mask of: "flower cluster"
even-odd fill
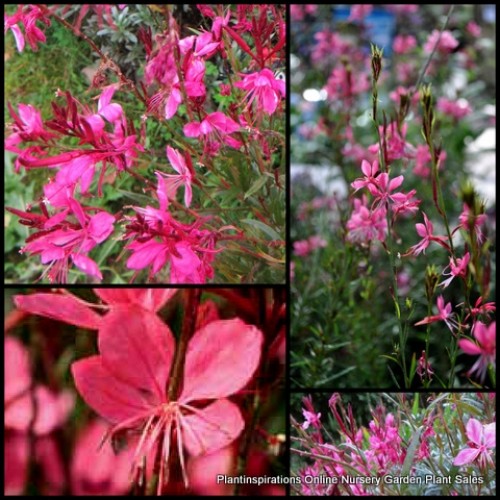
[[[224,239],[246,248],[247,237],[230,212],[234,207],[242,211],[244,221],[258,219],[275,234],[282,231],[266,207],[255,208],[246,192],[254,186],[272,192],[275,209],[285,210],[279,201],[281,186],[276,168],[279,163],[283,145],[285,82],[274,73],[284,67],[285,25],[282,8],[273,5],[223,6],[198,6],[208,28],[184,37],[170,5],[164,10],[166,22],[155,35],[150,27],[141,27],[139,38],[145,48],[144,77],[140,84],[128,79],[117,65],[86,37],[101,59],[91,87],[99,91],[96,106],[81,102],[68,90],[57,90],[51,117],[46,120],[33,105],[19,103],[16,109],[8,103],[12,120],[4,147],[15,155],[15,169],[18,174],[24,169],[28,175],[35,169],[50,169],[52,175],[43,187],[43,199],[29,205],[26,210],[10,210],[34,230],[21,252],[27,255],[41,255],[41,263],[49,268],[43,275],[52,283],[67,282],[73,264],[93,281],[104,279],[99,265],[108,265],[102,245],[112,246],[112,241],[126,241],[125,251],[133,252],[126,261],[127,274],[135,280],[142,269],[149,269],[148,280],[182,283],[203,283],[216,277],[216,255],[224,250]],[[111,6],[83,6],[74,26],[66,21],[67,7],[21,6],[14,15],[5,17],[5,26],[13,31],[19,49],[24,43],[18,24],[24,22],[26,35],[31,45],[46,38],[34,23],[39,20],[47,24],[54,19],[79,36],[82,20],[91,7],[98,15],[100,24],[105,21],[113,27]],[[155,167],[156,183],[141,168],[154,158],[149,135],[151,119],[167,129],[169,140],[161,145],[175,173],[159,164]],[[147,195],[156,193],[159,208],[108,203],[111,187],[119,183],[131,186],[130,198],[136,199],[138,182]],[[239,168],[247,168],[245,185],[231,192],[226,204],[216,202],[209,191],[214,189],[228,190],[237,176],[235,161]],[[124,112],[125,94],[133,94],[138,106],[147,107],[139,117],[138,110]],[[213,75],[217,66],[226,77],[221,87]],[[176,193],[181,185],[184,190],[184,203],[176,202]],[[256,252],[252,255],[265,261],[268,254]],[[41,215],[31,212],[33,206],[40,206]],[[109,72],[116,74],[117,81],[109,82]],[[280,244],[271,253],[278,255]]]

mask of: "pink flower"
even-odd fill
[[[438,315],[429,316],[420,321],[414,324],[417,326],[428,324],[438,321],[444,321],[453,334],[453,327],[457,326],[456,322],[453,318],[455,313],[452,313],[452,304],[450,303],[445,304],[444,298],[441,294],[437,299]]]
[[[484,425],[474,418],[470,418],[466,426],[466,433],[469,440],[468,447],[460,451],[453,461],[453,465],[457,466],[461,466],[475,462],[476,460],[481,468],[486,468],[488,465],[494,467],[494,463],[491,450],[496,447],[496,422]]]
[[[34,254],[40,254],[42,264],[49,264],[49,268],[44,272],[49,274],[51,282],[66,282],[69,262],[69,258],[82,271],[87,275],[102,279],[102,275],[96,262],[89,258],[86,254],[98,244],[107,239],[113,231],[114,217],[106,212],[101,211],[91,217],[85,213],[82,206],[74,199],[68,198],[69,207],[56,215],[46,220],[44,224],[45,229],[38,234],[36,238],[31,237],[22,251]],[[76,218],[77,224],[64,220],[71,211]]]
[[[200,229],[205,219],[199,219],[190,226],[177,221],[166,211],[168,206],[167,189],[164,178],[157,174],[158,182],[157,192],[160,208],[156,209],[149,206],[145,208],[139,207],[134,207],[137,213],[135,218],[127,218],[131,223],[126,226],[127,232],[125,237],[135,239],[125,247],[133,252],[127,261],[127,268],[138,270],[151,266],[151,275],[157,273],[170,262],[170,283],[204,283],[207,278],[213,277],[213,270],[211,264],[215,257],[223,249],[215,249],[216,235],[208,230]]]
[[[302,428],[304,429],[308,429],[311,424],[312,426],[317,428],[321,426],[321,413],[314,413],[310,412],[303,408],[302,412],[305,419],[304,423],[302,424]]]
[[[456,277],[466,277],[467,270],[470,259],[470,253],[468,252],[461,258],[456,258],[456,264],[453,258],[454,257],[450,257],[450,263],[448,267],[450,268],[450,273],[444,273],[443,271],[443,276],[448,276],[450,277],[439,284],[439,286],[448,287],[452,280]]]
[[[240,81],[235,82],[234,86],[241,88],[247,91],[246,97],[248,101],[247,107],[255,100],[257,101],[257,109],[263,109],[269,115],[274,113],[279,103],[281,98],[285,97],[286,91],[286,85],[284,80],[275,78],[273,72],[266,68],[259,72],[240,75],[244,78]]]
[[[468,374],[477,373],[479,380],[484,381],[486,375],[487,369],[490,364],[495,366],[496,362],[496,322],[492,322],[488,326],[479,321],[475,321],[473,328],[473,334],[477,342],[475,343],[468,339],[460,339],[458,342],[459,347],[466,353],[472,355],[479,355],[478,359]]]
[[[435,236],[433,233],[433,225],[424,212],[422,212],[424,219],[424,224],[417,223],[415,227],[418,234],[422,239],[418,244],[411,247],[408,252],[409,255],[418,255],[423,252],[425,254],[425,250],[430,244],[433,241],[439,244],[448,250],[450,250],[446,242],[446,238],[443,236]]]
[[[50,20],[41,8],[33,4],[27,5],[19,5],[17,11],[11,16],[4,14],[4,32],[6,33],[8,29],[11,29],[15,39],[18,52],[24,51],[25,42],[24,37],[18,25],[20,23],[24,24],[25,35],[33,51],[38,50],[37,43],[46,41],[45,35],[36,25],[36,21],[42,21],[47,27],[51,24]]]
[[[114,452],[110,442],[102,443],[102,438],[110,428],[103,420],[94,420],[86,426],[77,438],[71,463],[71,486],[73,495],[125,495],[130,489],[130,466],[133,456],[133,451],[129,446],[117,453]]]
[[[441,33],[440,31],[435,29],[428,37],[427,41],[424,45],[424,52],[431,53],[437,43],[436,50],[442,54],[447,54],[451,52],[458,47],[459,43],[453,36],[450,31],[446,30]]]
[[[156,171],[156,176],[160,175],[164,178],[166,178],[164,183],[165,189],[165,195],[167,198],[174,198],[177,190],[181,185],[185,185],[184,202],[186,207],[190,206],[192,198],[192,186],[191,188],[192,175],[191,171],[186,164],[186,161],[179,151],[169,146],[166,149],[167,156],[172,166],[179,175],[171,174],[165,174],[162,172]],[[190,156],[189,155],[186,151],[186,156]]]
[[[406,142],[406,136],[408,125],[406,122],[399,128],[397,122],[394,121],[385,127],[380,125],[379,130],[381,138],[382,148],[387,165],[396,160],[403,158],[409,158],[413,156],[413,146]],[[378,142],[368,147],[369,151],[374,154],[378,154],[380,146]]]
[[[484,213],[475,215],[473,210],[466,204],[464,203],[462,212],[459,217],[460,224],[453,232],[453,233],[461,228],[470,233],[475,233],[478,243],[481,244],[484,240],[485,236],[480,227],[486,222],[487,217]]]
[[[466,26],[466,31],[472,36],[476,38],[480,37],[481,35],[481,28],[478,24],[473,21],[469,21]]]
[[[371,210],[365,205],[366,197],[362,200],[358,199],[354,199],[354,209],[350,219],[346,225],[348,231],[347,239],[352,242],[364,244],[376,239],[384,242],[387,234],[387,226],[386,209],[382,206]]]
[[[398,35],[394,38],[393,45],[393,49],[395,53],[400,54],[404,54],[410,51],[416,47],[417,43],[416,38],[411,35]]]
[[[161,464],[158,491],[168,482],[169,459],[175,442],[185,482],[187,486],[184,449],[193,457],[213,452],[230,444],[239,436],[245,425],[239,407],[226,398],[244,388],[259,365],[263,339],[262,333],[255,327],[247,325],[238,319],[215,321],[201,328],[190,339],[185,360],[181,393],[175,401],[168,400],[166,390],[175,349],[175,340],[171,331],[155,314],[131,310],[126,313],[122,311],[112,312],[106,316],[99,332],[99,354],[73,363],[72,371],[77,389],[85,400],[96,412],[114,425],[111,435],[128,430],[139,430],[141,435],[133,457],[133,473],[138,473],[142,467],[143,459],[156,449],[160,451]]]
[[[210,114],[209,114],[200,122],[193,122],[189,123],[184,126],[184,134],[188,137],[193,137],[206,136],[217,133],[223,135],[230,134],[239,130],[240,126],[233,120],[221,112],[215,112]]]
[[[367,160],[362,160],[361,165],[361,169],[364,175],[364,178],[359,178],[352,182],[351,185],[356,191],[355,192],[364,187],[367,187],[371,184],[376,184],[376,177],[379,172],[379,165],[377,159],[371,165]]]
[[[448,115],[458,120],[472,113],[472,109],[469,103],[466,99],[462,98],[455,101],[449,100],[443,97],[438,99],[437,105],[437,109],[444,114]]]

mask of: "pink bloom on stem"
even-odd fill
[[[424,224],[420,223],[416,223],[416,230],[418,234],[422,239],[418,244],[413,246],[409,249],[408,254],[413,255],[418,255],[423,252],[425,254],[425,250],[430,244],[433,241],[439,244],[448,250],[450,250],[446,242],[446,238],[443,236],[435,236],[433,233],[433,225],[424,212],[422,212],[424,219]]]
[[[429,316],[418,322],[414,324],[416,326],[428,324],[438,321],[444,321],[453,334],[453,328],[456,324],[453,319],[454,313],[452,313],[452,304],[450,303],[445,304],[444,298],[441,294],[437,299],[438,314],[436,315]]]
[[[15,39],[18,52],[23,52],[25,45],[25,41],[24,36],[26,37],[33,51],[38,50],[37,43],[46,41],[45,35],[36,25],[36,21],[42,21],[47,27],[51,24],[50,20],[41,8],[33,4],[27,5],[19,5],[17,11],[11,16],[4,14],[4,33],[11,29]],[[24,26],[25,35],[23,35],[19,27],[18,23],[22,23]]]
[[[192,186],[191,188],[192,175],[191,171],[186,164],[186,161],[179,151],[167,145],[166,152],[169,160],[172,166],[179,175],[171,174],[165,174],[162,172],[157,171],[156,174],[162,176],[165,180],[164,184],[165,188],[165,195],[169,198],[175,197],[176,191],[181,185],[185,185],[184,202],[186,207],[190,206],[192,198]]]
[[[371,184],[376,184],[376,177],[379,172],[379,165],[377,159],[371,165],[367,160],[362,160],[361,169],[364,175],[364,178],[359,178],[352,182],[351,185],[356,191],[364,187],[367,187]]]
[[[455,101],[451,100],[442,97],[438,99],[437,105],[437,109],[444,114],[448,115],[458,120],[472,113],[472,108],[467,100],[463,98],[461,98]]]
[[[476,461],[482,469],[488,466],[494,466],[491,450],[496,447],[496,422],[484,425],[474,418],[470,418],[466,426],[466,433],[469,440],[468,445],[465,449],[461,450],[454,460],[452,465],[461,466],[470,464]]]
[[[481,35],[481,28],[478,24],[473,21],[469,21],[466,26],[466,31],[472,36],[476,38],[480,37]]]
[[[110,427],[103,420],[94,420],[88,424],[77,438],[74,449],[71,465],[71,482],[73,495],[125,495],[130,489],[130,463],[133,457],[133,451],[128,447],[116,454],[109,442],[102,444],[102,439]]]
[[[186,137],[192,137],[194,138],[202,136],[212,136],[219,137],[227,142],[228,135],[237,131],[240,130],[239,124],[229,117],[228,117],[223,113],[218,111],[207,115],[201,122],[191,122],[185,125],[183,130]],[[229,138],[233,140],[229,144],[235,139]]]
[[[375,208],[371,211],[366,205],[366,197],[363,197],[363,200],[358,199],[354,199],[354,210],[349,220],[346,225],[348,231],[347,239],[352,242],[359,243],[368,243],[375,239],[384,242],[387,234],[387,225],[386,210],[383,206]]]
[[[405,122],[400,128],[395,120],[386,126],[383,125],[379,127],[379,131],[381,139],[383,153],[387,164],[389,164],[393,161],[403,158],[409,158],[413,156],[413,146],[406,142],[406,137],[408,126]],[[369,151],[374,154],[379,154],[380,145],[378,142],[368,147]]]
[[[99,354],[73,363],[72,371],[77,389],[85,400],[96,412],[114,425],[111,431],[112,436],[129,429],[140,430],[141,434],[133,459],[133,476],[141,472],[144,457],[159,448],[161,460],[158,493],[168,480],[170,455],[177,441],[177,449],[185,484],[187,484],[184,449],[193,456],[211,453],[228,445],[239,436],[245,425],[239,407],[226,398],[244,388],[252,377],[260,361],[263,338],[261,331],[236,319],[215,321],[199,329],[189,341],[184,367],[182,389],[178,398],[172,401],[167,398],[166,390],[175,349],[175,339],[169,328],[154,313],[132,311],[111,311],[105,318],[99,332]],[[197,401],[204,401],[204,407],[200,405]],[[216,400],[207,404],[206,400]]]
[[[424,45],[424,51],[427,53],[431,53],[437,43],[436,50],[442,54],[447,54],[451,52],[458,47],[459,43],[453,36],[450,31],[446,30],[441,33],[439,30],[435,29],[428,37],[427,41]]]
[[[98,104],[98,113],[104,117],[108,121],[113,123],[121,119],[123,114],[123,110],[120,104],[110,102],[117,88],[117,84],[113,84],[104,87],[99,99]]]
[[[395,53],[400,54],[404,54],[409,52],[417,46],[417,42],[415,37],[411,35],[399,35],[394,38],[393,45],[393,49]]]
[[[258,104],[257,110],[261,108],[269,115],[274,113],[281,98],[285,97],[286,91],[286,85],[284,80],[275,78],[273,72],[266,68],[261,71],[242,75],[243,80],[234,83],[234,85],[247,91],[248,107],[255,99]]]
[[[453,257],[450,257],[450,263],[448,267],[450,268],[450,272],[448,274],[443,272],[443,276],[448,276],[450,277],[439,284],[439,286],[448,287],[452,280],[456,277],[466,277],[467,270],[470,259],[470,254],[468,251],[462,258],[458,258],[454,261]]]
[[[313,413],[304,409],[302,410],[305,420],[303,424],[302,423],[302,428],[307,430],[309,426],[312,425],[317,428],[320,425],[321,413]]]
[[[458,342],[459,347],[466,353],[470,355],[479,355],[478,359],[468,374],[477,373],[479,379],[482,383],[485,378],[488,366],[491,364],[495,367],[496,361],[496,322],[493,322],[488,325],[476,320],[473,327],[473,334],[477,342],[475,343],[468,339],[460,339]]]
[[[481,244],[484,240],[485,236],[480,227],[486,222],[487,217],[485,213],[475,215],[473,210],[466,204],[464,203],[462,212],[459,217],[460,224],[453,232],[454,232],[461,228],[470,233],[475,233],[478,243]]]

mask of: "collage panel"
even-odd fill
[[[124,4],[114,5],[27,5],[6,5],[5,20],[5,235],[4,270],[6,282],[13,284],[172,284],[235,283],[284,284],[286,280],[286,59],[286,6],[277,4],[159,5]]]
[[[487,5],[291,5],[290,36],[291,189],[290,230],[292,251],[291,268],[290,380],[293,388],[378,389],[400,389],[495,388],[496,304],[495,93],[495,7]]]
[[[304,496],[496,496],[496,394],[492,392],[394,393],[355,392],[347,393],[316,392],[312,394],[293,392],[291,410],[291,463],[292,495]]]
[[[286,494],[280,479],[288,474],[285,446],[288,419],[285,371],[286,346],[285,321],[286,293],[285,287],[191,288],[77,288],[65,289],[7,289],[4,346],[5,382],[4,421],[5,495],[194,495],[261,496]]]

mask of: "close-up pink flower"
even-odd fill
[[[89,405],[101,416],[113,424],[112,436],[126,430],[138,431],[141,435],[135,451],[133,465],[134,473],[139,473],[144,460],[153,449],[158,450],[161,459],[159,490],[168,481],[170,457],[174,450],[181,464],[184,480],[188,481],[185,466],[185,449],[192,457],[212,452],[230,444],[239,436],[245,426],[241,411],[228,397],[240,391],[249,382],[259,363],[262,345],[262,333],[256,328],[236,319],[211,322],[193,335],[187,349],[181,393],[173,401],[167,398],[167,386],[175,349],[175,340],[169,328],[150,312],[122,311],[110,311],[100,326],[98,339],[100,354],[75,362],[71,368],[78,391]],[[128,369],[131,363],[135,368],[133,372]]]
[[[496,422],[484,425],[475,418],[470,418],[466,425],[466,433],[469,440],[468,446],[460,451],[452,463],[456,466],[462,466],[470,464],[476,461],[483,468],[494,465],[494,463],[491,450],[496,447]]]

